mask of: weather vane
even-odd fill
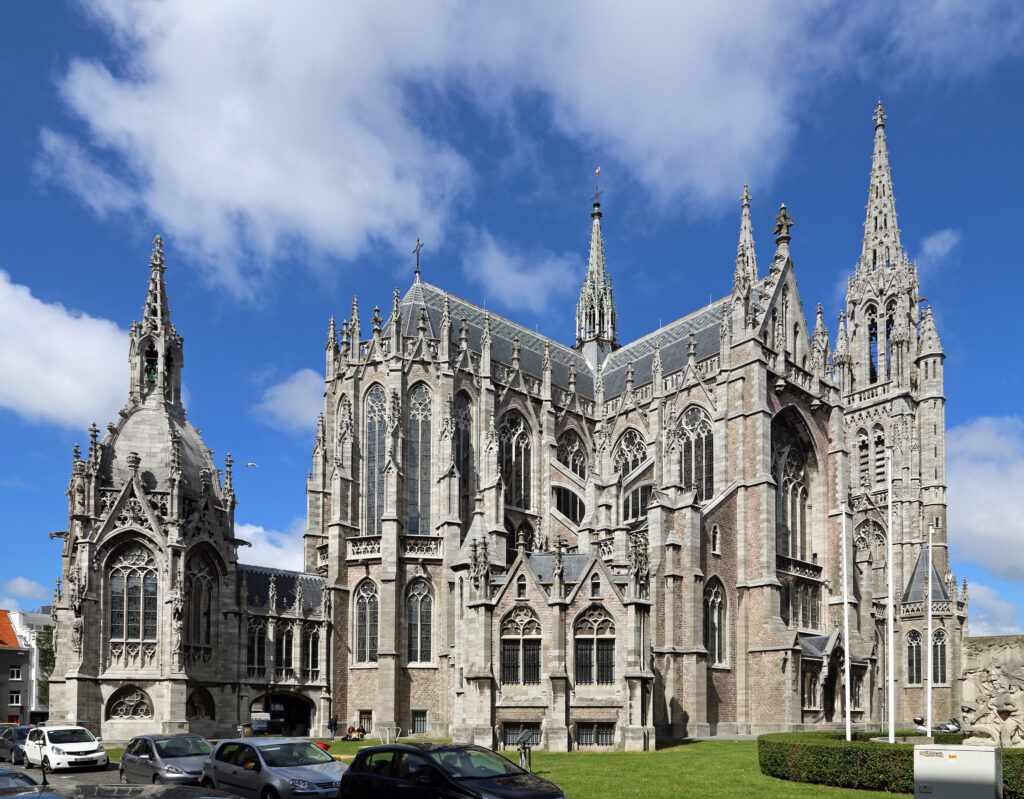
[[[416,262],[415,275],[418,281],[420,274],[420,252],[423,248],[423,244],[417,236],[417,242],[416,246],[412,252],[416,257]]]
[[[592,198],[593,203],[597,204],[600,196],[603,192],[599,188],[599,177],[601,169],[600,167],[597,167],[595,171],[595,193]]]

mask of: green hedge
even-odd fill
[[[852,741],[847,742],[843,732],[817,732],[813,733],[786,733],[762,735],[758,739],[758,753],[760,768],[764,774],[787,780],[843,787],[904,793],[912,793],[914,789],[913,770],[913,745],[869,741],[873,737],[879,737],[879,733],[854,732]],[[1024,799],[1024,750],[1003,749],[1004,799]],[[936,743],[948,745],[962,743],[962,734],[936,734]],[[900,731],[897,735],[913,734],[913,731]]]

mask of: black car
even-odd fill
[[[29,732],[34,727],[30,725],[0,726],[0,762],[7,761],[13,764],[25,763],[23,744]]]
[[[370,796],[380,799],[399,797],[406,799],[552,799],[565,799],[565,793],[554,784],[528,772],[492,751],[478,746],[459,744],[410,742],[406,744],[375,746],[360,750],[342,778],[340,792],[342,799],[359,799]]]

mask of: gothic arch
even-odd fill
[[[505,487],[505,504],[523,510],[530,510],[536,502],[534,495],[534,432],[526,418],[517,408],[510,408],[502,414],[497,430],[499,443],[499,467]]]
[[[379,586],[368,576],[358,584],[353,592],[352,611],[353,616],[352,621],[353,642],[352,646],[353,660],[357,663],[376,663],[378,659],[378,648],[380,593]]]
[[[669,438],[669,468],[673,481],[687,490],[694,490],[699,501],[709,500],[714,494],[714,426],[711,414],[702,404],[690,402],[674,417]]]
[[[776,496],[775,513],[777,554],[810,562],[817,549],[815,532],[823,527],[821,509],[825,507],[825,478],[823,466],[819,458],[813,437],[801,411],[789,404],[772,419],[772,473],[776,483]]]
[[[619,435],[613,448],[613,462],[615,471],[619,473],[623,481],[632,474],[650,458],[645,434],[637,427],[630,425]]]
[[[362,411],[363,424],[362,477],[363,493],[361,534],[366,535],[380,535],[385,501],[384,467],[388,456],[388,394],[382,383],[376,382],[369,386],[363,396]]]
[[[153,718],[153,703],[147,692],[134,685],[124,685],[115,691],[107,701],[105,716],[107,720],[131,720],[148,721]]]
[[[186,718],[192,720],[197,720],[204,719],[212,721],[216,719],[216,706],[212,696],[207,688],[200,686],[196,686],[191,692],[188,697],[186,704]]]

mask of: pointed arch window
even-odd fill
[[[503,619],[500,630],[501,644],[501,682],[506,685],[523,684],[539,684],[541,677],[541,627],[539,618],[531,608],[521,605],[511,610]]]
[[[725,594],[722,584],[716,579],[712,579],[705,590],[703,606],[703,641],[708,653],[707,658],[707,664],[711,666],[724,663],[726,659],[725,634],[726,620]]]
[[[217,589],[217,573],[207,557],[199,553],[189,558],[185,568],[184,585],[184,622],[183,639],[190,657],[209,657],[213,636],[213,618],[215,613]]]
[[[381,535],[384,506],[384,471],[386,459],[387,413],[385,393],[383,387],[376,385],[366,395],[366,416],[365,485],[366,500],[364,534]]]
[[[308,623],[303,626],[301,646],[301,667],[304,679],[309,680],[319,680],[319,655],[320,633],[316,624]]]
[[[286,621],[278,621],[275,631],[275,669],[278,677],[288,677],[293,668],[294,634],[292,624]]]
[[[866,312],[867,319],[868,339],[869,371],[869,383],[877,383],[879,378],[878,363],[878,325],[876,309],[873,307],[869,307]]]
[[[265,620],[257,618],[250,618],[247,629],[247,667],[249,676],[260,676],[264,674],[266,669],[266,651],[267,637]]]
[[[712,498],[714,490],[714,443],[710,416],[700,407],[692,406],[683,412],[676,427],[676,444],[679,454],[680,477],[683,487],[687,490],[695,490],[698,502]]]
[[[859,485],[866,488],[871,486],[870,442],[868,434],[866,430],[860,429],[857,434],[857,451],[859,475]]]
[[[358,588],[356,598],[356,644],[355,648],[356,662],[365,663],[376,663],[378,659],[378,609],[379,605],[377,588],[371,581],[365,581]]]
[[[432,597],[428,586],[424,580],[418,580],[410,587],[406,602],[406,619],[408,631],[408,662],[419,662],[426,663],[431,661],[432,637]]]
[[[922,637],[920,632],[913,630],[907,636],[907,684],[918,684],[922,683],[921,654]]]
[[[456,396],[454,409],[455,431],[455,454],[456,464],[459,474],[459,507],[462,539],[464,539],[472,520],[473,506],[472,498],[474,473],[474,440],[471,402],[466,394],[461,392]]]
[[[569,470],[581,478],[586,478],[587,472],[587,460],[586,451],[583,441],[576,431],[571,429],[565,431],[558,439],[556,454],[556,459]]]
[[[932,640],[932,680],[934,684],[945,684],[947,681],[946,667],[947,637],[946,631],[940,628],[933,633]]]
[[[642,464],[647,459],[647,445],[639,431],[631,428],[622,436],[616,449],[614,458],[615,470],[624,477],[630,474]]]
[[[894,356],[893,341],[893,332],[896,309],[895,302],[890,301],[887,306],[886,310],[885,329],[885,364],[886,380],[892,379],[894,367],[893,360]]]
[[[872,437],[874,468],[874,483],[876,487],[884,487],[886,484],[886,437],[884,428],[880,425],[876,425],[872,431]]]
[[[806,466],[806,456],[797,442],[787,442],[777,446],[775,454],[775,476],[777,484],[777,505],[776,509],[777,537],[778,554],[807,561],[809,555],[807,523],[808,507],[808,496]]]
[[[570,520],[572,523],[577,524],[582,520],[584,514],[585,508],[582,498],[572,490],[563,486],[555,486],[553,489],[556,510]]]
[[[157,578],[155,561],[151,553],[140,545],[134,544],[122,550],[114,561],[108,573],[110,600],[110,637],[111,641],[128,642],[156,641],[157,636]]]
[[[518,575],[516,586],[516,594],[517,598],[526,598],[527,594],[527,581],[525,575]]]
[[[498,431],[499,439],[499,459],[501,472],[505,486],[505,504],[518,508],[527,509],[531,506],[531,462],[532,452],[529,429],[521,415],[516,411],[510,411],[503,418]]]
[[[430,533],[430,492],[431,442],[430,437],[431,415],[431,394],[427,387],[421,383],[414,387],[410,393],[408,411],[409,417],[406,441],[406,482],[408,490],[408,533],[413,534],[425,535]]]
[[[639,487],[630,492],[623,501],[623,519],[627,522],[635,522],[646,518],[648,514],[648,508],[652,494],[653,485],[647,484]]]
[[[615,627],[613,619],[605,608],[597,605],[591,607],[579,616],[574,626],[574,655],[575,677],[577,685],[592,684],[613,684],[615,672]]]

